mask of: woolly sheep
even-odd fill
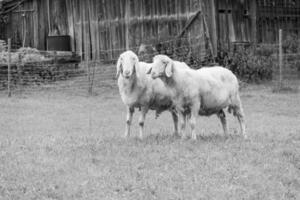
[[[171,94],[164,85],[164,84],[160,79],[154,80],[148,75],[146,75],[146,71],[151,68],[151,64],[140,62],[137,56],[134,52],[130,51],[126,51],[120,55],[117,64],[117,68],[118,86],[122,101],[126,105],[127,111],[125,133],[125,137],[128,137],[130,134],[130,128],[134,111],[135,108],[139,108],[141,112],[141,115],[139,119],[139,130],[140,138],[144,137],[143,136],[144,123],[146,115],[149,109],[156,111],[157,118],[162,111],[168,110],[171,112],[174,124],[174,128],[175,130],[174,134],[177,135],[178,131],[178,117],[174,109],[172,109],[172,105]]]
[[[196,139],[195,126],[197,115],[208,116],[215,114],[219,117],[223,127],[224,134],[228,136],[228,129],[226,121],[226,116],[224,110],[227,106],[229,112],[233,111],[234,116],[236,116],[240,125],[242,135],[246,138],[244,115],[242,105],[239,94],[239,87],[237,77],[229,70],[220,66],[210,67],[205,67],[198,70],[191,69],[182,63],[177,61],[174,61],[167,56],[163,55],[158,55],[153,58],[152,69],[151,67],[147,72],[154,79],[160,78],[173,94],[173,102],[179,115],[180,121],[180,133],[185,129],[186,118],[189,118],[192,135],[192,139]],[[183,137],[187,136],[182,132]]]

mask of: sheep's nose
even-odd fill
[[[125,70],[124,72],[127,77],[130,73],[130,71],[129,70]]]
[[[156,77],[155,73],[151,73],[152,80],[153,79],[157,78]]]

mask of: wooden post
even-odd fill
[[[11,40],[9,37],[8,42],[8,64],[7,62],[8,66],[8,97],[11,97]]]
[[[25,47],[26,37],[27,29],[26,31],[27,27],[26,18],[26,14],[25,11],[22,15],[23,25],[23,36],[22,47],[24,48]]]
[[[283,62],[283,58],[282,43],[282,29],[279,29],[279,89],[283,88],[282,87],[282,72]]]
[[[22,65],[23,67],[22,63],[21,54],[18,54],[17,70],[18,76],[18,83],[19,91],[22,92],[23,81],[22,74]]]

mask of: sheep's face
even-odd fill
[[[151,76],[153,79],[167,77],[171,77],[172,75],[173,67],[173,63],[172,58],[171,60],[168,56],[162,55],[158,55],[153,58],[153,62],[152,67],[148,70],[147,74],[151,74]]]
[[[122,53],[119,58],[117,64],[117,77],[118,77],[120,73],[124,78],[128,79],[136,72],[136,68],[137,66],[139,61],[137,56],[134,52],[130,51],[125,51],[127,52]]]

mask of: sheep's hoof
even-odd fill
[[[180,136],[178,132],[176,130],[173,134],[174,137],[179,138]]]
[[[182,135],[181,138],[183,140],[187,140],[188,139],[187,135]]]
[[[197,136],[195,135],[193,135],[192,138],[193,141],[196,141],[197,140]]]
[[[226,140],[230,138],[230,135],[228,134],[224,134],[224,139]]]

